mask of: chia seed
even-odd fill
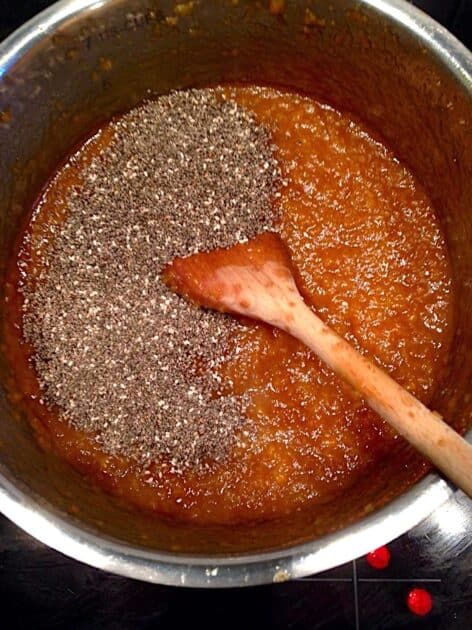
[[[225,392],[219,370],[228,357],[230,339],[241,325],[228,317],[195,308],[168,290],[159,278],[163,268],[172,258],[241,242],[275,226],[272,202],[280,176],[267,129],[257,124],[251,114],[233,102],[220,100],[214,90],[192,90],[163,96],[136,109],[112,124],[114,135],[110,145],[83,170],[83,186],[69,194],[65,221],[55,235],[37,284],[27,281],[24,286],[24,337],[34,345],[33,361],[46,404],[57,408],[62,418],[77,428],[92,433],[104,452],[128,456],[144,467],[155,461],[166,462],[173,472],[206,468],[227,458],[244,424],[248,398]]]

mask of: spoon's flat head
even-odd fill
[[[264,303],[264,298],[275,291],[279,294],[289,286],[292,294],[295,288],[289,254],[283,242],[277,234],[268,232],[259,235],[247,242],[224,249],[218,249],[208,252],[198,253],[185,258],[177,258],[164,269],[163,278],[168,287],[198,305],[224,312],[233,312],[260,319],[265,319],[259,307]]]

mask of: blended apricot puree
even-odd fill
[[[280,231],[300,276],[300,289],[322,319],[381,366],[418,398],[427,403],[440,379],[450,344],[452,312],[452,284],[447,252],[440,226],[425,192],[411,174],[386,147],[349,116],[305,96],[268,88],[230,87],[220,92],[253,112],[271,131],[285,181],[274,210],[280,215]],[[107,490],[144,509],[199,523],[233,523],[282,516],[309,504],[325,502],[348,488],[388,453],[397,436],[359,397],[300,343],[285,333],[251,321],[232,342],[238,349],[237,358],[225,366],[223,376],[232,378],[235,392],[250,392],[249,420],[252,431],[240,435],[230,461],[204,473],[158,474],[159,463],[145,471],[137,470],[132,461],[102,453],[91,436],[73,429],[60,419],[56,411],[40,406],[37,380],[28,359],[33,349],[20,342],[21,296],[17,290],[22,274],[37,274],[54,226],[64,220],[65,199],[73,187],[80,186],[82,165],[106,149],[111,130],[106,127],[71,159],[50,185],[26,229],[31,239],[19,251],[9,277],[7,336],[9,354],[17,378],[15,397],[21,396],[41,444],[83,471]]]

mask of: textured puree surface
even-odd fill
[[[304,297],[328,324],[380,364],[414,394],[427,403],[439,380],[449,347],[452,324],[452,289],[447,254],[441,231],[429,201],[413,177],[384,146],[348,116],[306,97],[265,88],[233,87],[219,91],[220,96],[240,103],[270,130],[285,183],[274,207],[281,235],[288,246],[298,271]],[[219,376],[232,382],[231,394],[248,396],[247,427],[240,427],[228,459],[209,471],[159,474],[163,467],[157,462],[144,469],[136,468],[128,458],[105,454],[89,434],[76,430],[30,396],[38,395],[36,379],[26,361],[28,347],[20,344],[13,326],[21,320],[21,297],[14,287],[17,272],[13,268],[9,288],[10,320],[10,353],[21,389],[26,392],[30,413],[42,443],[70,461],[113,492],[139,506],[183,519],[227,523],[280,516],[314,502],[325,502],[345,490],[390,452],[397,437],[357,396],[300,344],[284,333],[248,321],[235,328],[227,341],[230,360],[219,363]],[[32,237],[42,232],[61,211],[72,187],[79,183],[84,161],[107,151],[107,131],[83,148],[81,160],[72,161],[51,186],[29,230]],[[28,274],[40,265],[32,251]]]

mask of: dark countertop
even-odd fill
[[[472,627],[472,502],[459,492],[449,502],[416,528],[389,545],[392,556],[390,566],[382,571],[372,569],[363,558],[323,574],[283,584],[222,591],[165,587],[138,582],[103,572],[69,559],[37,542],[0,516],[0,597],[3,625],[7,630],[32,628],[36,630],[60,628],[114,630],[142,628],[179,629],[188,626],[216,629],[266,628],[299,630],[390,629],[467,630]],[[446,25],[470,47],[472,43],[472,0],[416,0],[416,4]],[[0,39],[35,13],[52,3],[47,0],[0,0]],[[405,598],[412,586],[429,590],[434,602],[433,610],[424,618],[415,617],[406,607]]]
[[[124,630],[145,629],[174,630],[189,626],[211,630],[291,629],[296,630],[393,630],[400,628],[415,630],[469,630],[472,626],[472,502],[459,492],[454,498],[412,531],[390,544],[391,561],[387,570],[374,570],[362,558],[322,574],[282,584],[219,591],[158,586],[131,580],[103,572],[67,558],[37,542],[5,519],[0,519],[0,585],[2,617],[10,620],[7,630],[32,628],[36,630],[62,628],[81,630]],[[406,607],[405,598],[412,587],[427,588],[433,599],[433,609],[425,618],[416,617]]]

